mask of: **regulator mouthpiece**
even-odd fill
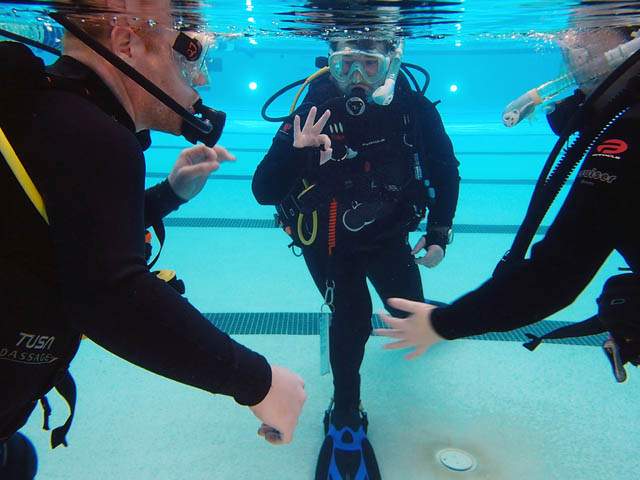
[[[185,139],[194,144],[200,142],[209,147],[215,146],[222,134],[226,119],[225,112],[211,108],[203,104],[201,98],[194,106],[195,113],[200,116],[203,121],[209,126],[208,130],[202,130],[197,128],[191,124],[183,121],[181,133]]]

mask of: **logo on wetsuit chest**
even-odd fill
[[[55,362],[59,358],[48,352],[55,341],[55,336],[42,335],[20,332],[18,340],[12,348],[6,347],[0,348],[0,360],[5,360],[19,363],[34,364],[49,364]]]
[[[628,148],[627,143],[621,140],[617,139],[610,139],[605,141],[601,144],[596,147],[597,153],[608,154],[619,154],[625,152]]]
[[[622,157],[618,155],[628,150],[628,144],[622,140],[616,139],[610,139],[605,141],[598,145],[595,149],[597,153],[592,153],[591,156],[594,157],[601,157],[612,158],[618,160],[620,160]]]
[[[582,170],[578,173],[578,178],[587,179],[597,180],[605,183],[612,184],[617,178],[617,176],[609,174],[610,173],[600,171],[594,168],[590,169]]]

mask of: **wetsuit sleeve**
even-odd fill
[[[145,228],[149,227],[170,213],[178,209],[180,205],[187,203],[174,192],[167,179],[145,191],[144,204],[144,210]]]
[[[458,169],[459,163],[455,157],[452,143],[446,132],[441,118],[434,105],[423,96],[419,96],[420,107],[418,115],[420,130],[426,152],[426,157],[423,161],[423,171],[427,172],[428,177],[436,195],[435,205],[429,208],[427,223],[427,231],[434,226],[451,226],[453,221],[457,205],[460,179]]]
[[[637,147],[632,148],[633,122],[619,122],[607,131],[588,154],[562,207],[542,241],[533,246],[531,256],[520,265],[506,269],[474,291],[463,296],[448,307],[435,310],[431,319],[435,329],[443,338],[452,339],[494,331],[508,331],[536,322],[571,304],[592,279],[612,251],[625,243],[625,223],[624,212],[637,212],[638,201],[634,192],[635,184],[639,179],[637,162],[640,154]]]
[[[292,120],[284,122],[278,131],[268,152],[257,168],[252,181],[252,191],[257,201],[263,205],[275,205],[281,202],[292,190],[297,182],[308,170],[314,161],[319,161],[319,149],[309,147],[300,149],[293,147],[293,127]]]
[[[216,328],[184,298],[172,288],[149,272],[144,262],[144,159],[134,136],[118,125],[80,125],[76,122],[51,133],[44,133],[44,144],[53,146],[49,159],[56,177],[44,193],[51,222],[50,229],[55,252],[63,310],[72,326],[109,351],[139,366],[166,377],[210,392],[233,396],[239,404],[256,405],[267,395],[271,384],[271,368],[263,357],[241,345]],[[157,212],[166,211],[160,205]]]

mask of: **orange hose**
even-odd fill
[[[334,197],[330,205],[329,219],[328,236],[328,253],[330,257],[332,254],[332,250],[336,245],[336,230],[337,208],[337,202]]]

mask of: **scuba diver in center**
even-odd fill
[[[328,67],[309,78],[309,90],[300,107],[283,119],[270,149],[256,170],[252,186],[254,195],[261,205],[276,205],[278,222],[292,238],[292,247],[300,248],[315,283],[325,301],[320,329],[321,345],[328,336],[330,365],[333,374],[334,394],[324,419],[325,434],[316,469],[316,479],[378,479],[380,475],[372,447],[367,437],[368,419],[360,400],[360,369],[367,341],[371,333],[372,302],[367,283],[368,278],[382,300],[399,294],[420,302],[425,301],[418,264],[431,268],[439,264],[450,241],[452,222],[457,204],[459,185],[458,162],[435,105],[423,95],[426,88],[413,90],[407,77],[418,87],[412,75],[401,73],[403,40],[359,37],[333,39],[329,45]],[[416,229],[429,209],[426,232],[412,249],[407,235]]]

